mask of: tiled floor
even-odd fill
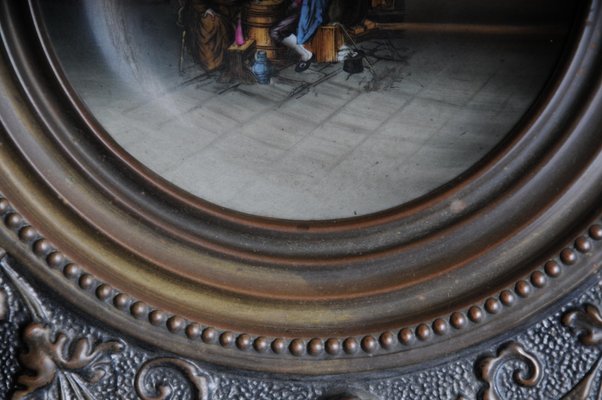
[[[486,155],[514,125],[530,105],[548,77],[559,49],[559,44],[546,39],[430,33],[406,33],[392,40],[393,51],[383,39],[362,43],[368,53],[385,58],[394,57],[401,61],[389,61],[372,57],[376,79],[369,71],[351,76],[341,70],[341,64],[316,65],[302,75],[286,68],[269,86],[217,84],[215,75],[205,76],[200,69],[188,63],[184,74],[179,74],[177,66],[178,37],[166,38],[163,31],[150,29],[148,35],[158,34],[152,72],[125,83],[114,68],[98,67],[99,60],[71,57],[62,48],[64,66],[76,88],[91,109],[119,144],[152,170],[192,193],[220,205],[249,213],[281,218],[306,219],[340,218],[380,211],[423,195],[452,179]]]

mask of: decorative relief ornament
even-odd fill
[[[187,381],[191,386],[193,390],[193,395],[195,400],[211,400],[209,395],[210,391],[210,386],[213,386],[211,379],[194,364],[185,360],[174,358],[157,358],[145,362],[137,372],[135,380],[135,386],[136,392],[142,400],[164,400],[171,399],[174,389],[168,384],[155,383],[155,385],[151,384],[149,378],[153,371],[167,369],[175,370],[184,375]]]
[[[33,398],[41,391],[49,391],[53,386],[59,399],[92,399],[93,397],[86,385],[98,383],[106,374],[110,355],[121,351],[125,345],[119,341],[110,341],[95,343],[88,337],[72,337],[66,332],[54,333],[50,325],[50,319],[47,312],[33,290],[9,265],[5,257],[0,263],[6,275],[21,297],[32,319],[24,328],[21,337],[24,345],[18,359],[23,370],[16,379],[17,388],[12,395],[11,400],[17,400]],[[8,318],[8,306],[6,292],[3,288],[0,292],[0,319]]]
[[[602,344],[602,316],[600,310],[597,306],[590,304],[586,304],[580,309],[569,311],[563,315],[562,323],[573,330],[578,336],[580,342],[586,346],[594,346],[600,348]],[[563,400],[587,400],[596,395],[598,399],[602,393],[602,388],[599,379],[600,371],[602,363],[602,356],[598,356],[598,359],[582,380]]]
[[[27,373],[21,374],[17,379],[18,386],[24,387],[13,394],[12,399],[17,400],[29,398],[31,394],[57,383],[61,399],[70,399],[72,394],[77,398],[92,398],[84,382],[93,384],[98,382],[106,375],[105,360],[110,354],[122,351],[123,345],[117,341],[111,341],[94,345],[89,338],[72,339],[63,333],[58,333],[54,340],[51,328],[40,323],[32,322],[26,327],[22,336],[26,350],[19,357],[20,363]]]
[[[504,400],[499,385],[501,378],[501,372],[508,368],[512,368],[513,372],[512,377],[515,384],[524,387],[534,387],[540,382],[543,374],[543,370],[541,362],[535,355],[527,351],[520,343],[515,342],[511,342],[502,346],[498,351],[496,356],[487,357],[477,362],[477,373],[480,379],[486,384],[481,396],[482,400]]]
[[[182,66],[199,29],[220,23],[202,0],[91,0],[71,2],[0,0],[0,248],[0,292],[0,399],[285,400],[602,400],[602,284],[602,167],[602,0],[567,2],[573,12],[561,14],[565,31],[552,41],[540,36],[544,48],[556,48],[540,88],[528,75],[511,85],[498,77],[515,76],[518,64],[485,46],[492,58],[464,57],[438,38],[433,43],[446,48],[431,64],[444,69],[412,77],[404,56],[378,62],[397,62],[404,71],[386,72],[387,90],[356,75],[345,76],[326,60],[301,59],[310,72],[287,75],[279,57],[286,48],[266,46],[253,31],[277,42],[268,32],[285,9],[283,0],[232,1],[249,12],[232,12],[221,24],[228,32],[240,14],[246,33],[232,49],[230,35],[214,35],[221,44],[211,56],[194,60],[205,67],[230,52],[247,77],[256,49],[279,67],[277,76],[264,69],[267,86],[217,82],[219,72],[198,75]],[[432,147],[437,169],[415,162],[420,184],[434,172],[454,173],[435,190],[365,212],[296,218],[273,214],[273,196],[298,185],[297,179],[281,179],[284,168],[311,183],[301,193],[317,198],[313,180],[347,199],[360,182],[332,172],[337,159],[365,161],[368,194],[381,198],[373,168],[396,169],[394,187],[415,193],[397,180],[408,173],[393,145],[414,142],[415,130],[457,135],[440,147],[421,142],[418,155]],[[204,160],[189,173],[193,183],[214,164],[191,144],[207,128],[206,140],[219,154],[233,153],[232,174],[223,174],[243,187],[254,187],[267,200],[268,214],[240,209],[180,186],[182,159],[197,159],[190,154],[168,155],[167,146],[196,153]],[[161,91],[130,97],[125,90],[140,46],[141,68],[132,70],[132,81],[159,84],[159,59],[170,34],[155,41],[143,33],[161,32],[163,24],[148,23],[152,13],[169,28],[181,49],[171,48],[169,65],[176,72]],[[476,138],[462,131],[483,126],[467,122],[458,111],[463,103],[469,113],[498,126],[519,99],[526,102],[502,140],[476,158]],[[80,88],[99,90],[98,104],[123,104],[123,122],[104,123]],[[107,87],[89,67],[123,60],[128,73]],[[531,8],[539,30],[543,0],[475,2],[522,12]],[[156,126],[160,145],[150,147],[149,160],[139,159],[125,143],[147,144],[145,121]],[[454,152],[449,164],[439,153],[461,137],[476,165],[452,168],[463,157]],[[217,184],[224,180],[226,197],[254,207],[256,197],[233,193],[230,179],[211,179],[207,190],[217,194]],[[246,181],[246,173],[254,170],[265,183],[267,167],[274,167],[279,182],[272,191]],[[493,67],[492,75],[471,73],[482,80],[477,86],[464,79],[468,58]],[[150,161],[163,155],[173,180],[156,172]],[[392,24],[385,18],[350,33],[359,36]],[[461,72],[450,91],[435,78],[455,70]],[[373,2],[399,5],[400,32],[406,32],[410,20],[400,2]],[[300,197],[285,194],[283,211],[296,204],[312,210]],[[337,26],[321,31],[322,45],[337,41]],[[313,166],[321,166],[333,180],[315,178]],[[519,96],[516,90],[530,85],[538,97]],[[373,42],[364,54],[374,59],[382,44]],[[86,61],[83,69],[66,70],[70,60]],[[259,168],[242,168],[240,160],[257,159]],[[177,2],[182,8],[180,30],[174,24]],[[175,133],[184,132],[182,146],[172,146]],[[193,116],[183,131],[178,128],[182,116]],[[480,41],[466,42],[462,32],[461,49],[476,46]],[[301,150],[303,157],[285,157],[289,149]],[[324,164],[305,156],[308,150],[324,159]],[[505,112],[481,112],[494,103]],[[530,65],[536,53],[520,50]],[[350,148],[367,148],[365,160]],[[376,161],[372,153],[389,157],[390,162]],[[261,157],[246,157],[256,145]],[[312,168],[297,168],[297,161],[308,162]],[[324,142],[327,130],[338,140]],[[431,89],[439,89],[442,101],[436,100]],[[459,68],[449,68],[451,53]],[[331,89],[314,97],[321,85]],[[260,92],[280,97],[275,103]],[[84,57],[99,50],[98,59]],[[498,99],[500,89],[512,90]],[[251,14],[262,19],[244,21]]]

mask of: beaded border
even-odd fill
[[[4,196],[0,193],[0,217],[7,228],[13,232],[21,242],[29,245],[30,250],[50,268],[62,272],[63,276],[86,293],[139,321],[145,321],[153,326],[166,329],[169,333],[179,335],[209,345],[218,345],[224,348],[248,352],[253,351],[259,354],[268,353],[298,357],[309,356],[315,358],[321,357],[332,358],[348,356],[383,354],[395,352],[418,343],[427,342],[485,321],[488,315],[495,315],[516,304],[519,299],[527,299],[537,290],[545,288],[550,280],[560,276],[564,268],[575,265],[581,256],[594,249],[594,243],[602,241],[602,224],[594,223],[570,245],[565,247],[556,258],[550,260],[520,280],[511,288],[507,288],[482,302],[440,318],[411,327],[404,327],[397,330],[364,335],[334,338],[294,338],[255,336],[245,333],[236,333],[201,324],[150,306],[122,292],[99,280],[71,261],[33,228],[14,208]]]

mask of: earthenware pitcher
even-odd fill
[[[273,73],[273,68],[271,63],[267,57],[266,51],[257,51],[255,58],[255,62],[252,68],[252,71],[256,78],[259,84],[269,84],[271,77]]]

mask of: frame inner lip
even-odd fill
[[[484,205],[504,196],[509,187],[502,188],[491,186],[487,189],[487,180],[498,175],[517,158],[516,150],[522,146],[534,120],[541,117],[540,112],[550,105],[556,84],[555,80],[560,78],[569,70],[565,60],[558,63],[564,67],[557,70],[550,84],[543,91],[536,102],[506,139],[467,172],[425,196],[397,207],[370,215],[338,220],[308,221],[287,221],[243,214],[211,204],[178,188],[149,170],[123,150],[100,125],[79,98],[61,70],[44,25],[37,2],[30,0],[30,7],[39,41],[47,60],[69,103],[93,141],[92,145],[103,153],[102,158],[115,163],[115,169],[126,168],[128,182],[136,185],[124,190],[124,186],[98,176],[100,163],[89,156],[76,153],[78,149],[62,147],[68,157],[74,157],[88,176],[93,176],[107,196],[121,203],[128,213],[172,236],[216,254],[228,254],[233,258],[263,264],[268,263],[289,264],[292,257],[296,259],[293,264],[312,265],[311,259],[318,260],[317,264],[339,264],[361,259],[360,254],[387,254],[419,243],[433,232],[439,232],[462,223],[478,212]],[[270,241],[273,245],[265,244],[265,249],[253,240],[252,249],[238,239],[231,241],[233,235],[238,237],[249,232]],[[449,209],[454,201],[464,201],[468,208],[455,216]],[[383,242],[381,233],[402,232],[398,240]],[[365,245],[367,237],[374,237],[379,246]],[[308,241],[314,249],[310,258],[306,256]],[[202,231],[206,228],[211,229],[211,239]],[[343,240],[357,248],[341,246]],[[333,254],[331,249],[339,246],[340,250]],[[299,242],[301,246],[291,247],[291,243]],[[287,247],[293,251],[282,252],[282,248]],[[515,183],[521,177],[515,176]]]
[[[534,132],[532,121],[542,119],[544,113],[554,113],[555,91],[572,67],[564,61],[555,78],[540,97],[537,105],[527,114],[517,130],[497,152],[489,157],[486,164],[473,169],[471,176],[433,197],[428,197],[412,206],[407,205],[370,216],[341,221],[301,222],[280,225],[281,221],[274,221],[264,218],[235,215],[224,210],[214,213],[203,206],[199,209],[198,198],[188,195],[147,170],[120,148],[94,119],[80,100],[60,69],[36,4],[30,0],[30,10],[40,45],[53,73],[68,102],[77,112],[78,121],[92,133],[90,148],[70,146],[69,138],[54,135],[54,139],[60,143],[64,156],[73,158],[85,175],[94,176],[93,180],[104,194],[132,215],[192,250],[199,249],[211,256],[228,258],[236,263],[272,268],[288,268],[327,272],[370,264],[405,263],[400,257],[408,257],[412,252],[431,247],[444,237],[468,228],[477,230],[481,216],[489,209],[496,209],[499,201],[497,197],[511,196],[525,183],[517,172],[503,182],[491,184],[489,178],[498,176],[517,159],[521,159],[520,170],[526,162],[537,169],[545,168],[547,153],[538,148],[538,159],[524,160],[526,150],[517,151],[532,144]],[[117,169],[126,166],[127,174],[105,182],[106,174],[98,158],[115,160]],[[462,251],[457,249],[456,260],[444,264],[441,259],[433,265],[445,265],[439,274],[462,268]],[[457,215],[449,211],[451,203],[459,198],[468,203],[467,211]],[[189,277],[195,273],[194,268],[185,269],[163,262],[162,267]],[[434,267],[418,266],[411,270],[401,267],[401,271],[417,271],[421,274],[431,273]],[[153,188],[165,189],[156,191],[160,199],[148,207],[145,201],[155,201],[145,193],[154,193]],[[134,253],[139,252],[134,244],[124,240],[120,245]],[[118,182],[121,178],[130,179],[136,186],[130,187]],[[174,199],[173,207],[166,211],[164,200],[168,202]],[[557,137],[549,141],[557,145],[565,139]],[[251,236],[261,238],[264,242],[260,247]],[[99,150],[103,154],[95,159],[94,150]],[[424,275],[420,275],[413,280],[417,282],[424,279]],[[407,286],[410,282],[394,285],[398,288]],[[377,293],[383,291],[371,289],[364,293]],[[489,232],[490,238],[495,241],[496,233]],[[111,237],[110,228],[103,233]],[[99,178],[94,173],[105,174]]]
[[[126,168],[140,185],[140,193],[161,193],[161,199],[174,204],[180,208],[208,219],[214,219],[235,229],[276,232],[293,236],[304,236],[315,234],[326,236],[331,234],[364,232],[390,225],[397,225],[410,219],[423,216],[427,219],[435,208],[448,208],[451,202],[462,198],[463,193],[472,191],[475,182],[484,175],[490,173],[493,167],[518,147],[521,139],[529,130],[529,124],[547,104],[553,92],[554,81],[562,76],[562,69],[566,68],[566,53],[558,63],[553,76],[539,94],[532,106],[504,139],[489,152],[478,162],[460,175],[428,193],[418,198],[394,207],[366,215],[336,219],[312,220],[289,220],[252,215],[236,211],[211,203],[180,188],[156,174],[124,150],[110,135],[96,119],[79,97],[62,71],[57,57],[54,53],[49,35],[39,8],[38,0],[28,0],[39,42],[43,49],[46,59],[70,104],[97,145],[102,147],[103,152],[120,167]],[[135,213],[139,210],[130,208],[130,212]]]

